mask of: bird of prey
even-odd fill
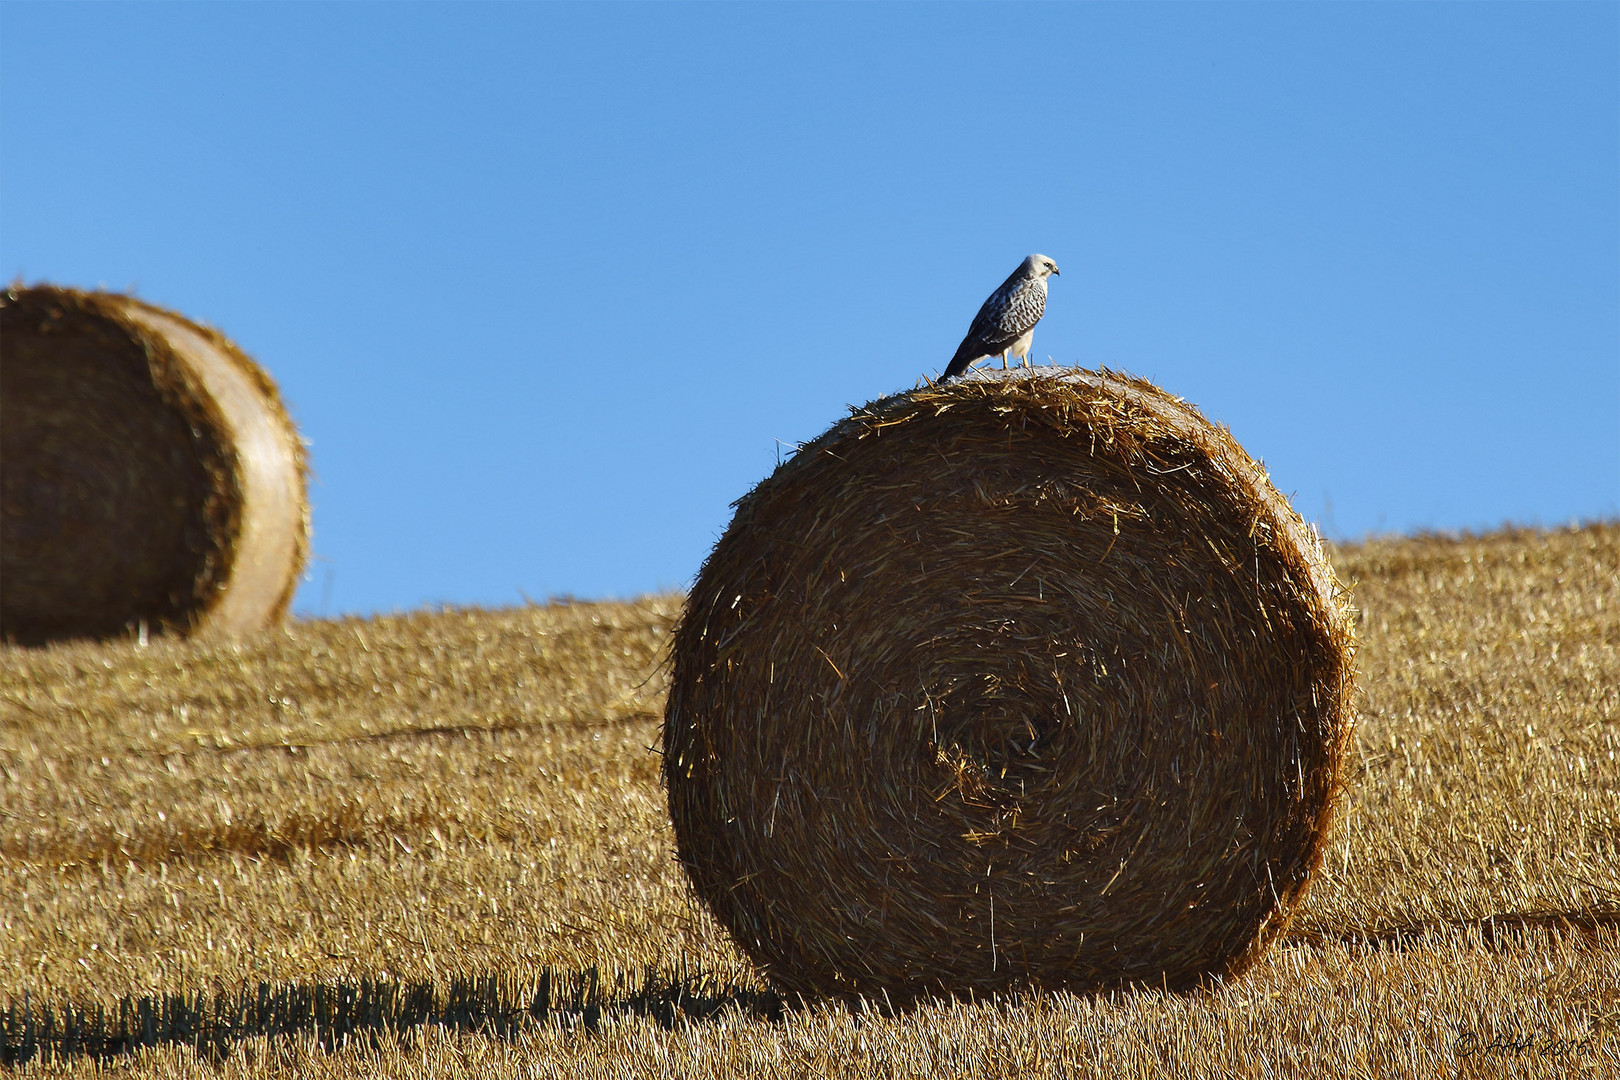
[[[1001,355],[1004,368],[1010,355],[1027,359],[1035,325],[1043,315],[1046,301],[1048,276],[1059,274],[1057,265],[1045,255],[1031,254],[1020,265],[985,302],[975,317],[967,334],[941,377],[941,382],[960,374],[980,358]]]

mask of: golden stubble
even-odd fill
[[[680,598],[307,622],[234,643],[132,642],[0,650],[0,999],[112,1001],[122,994],[228,989],[261,980],[446,979],[483,971],[536,979],[540,969],[719,973],[757,987],[740,954],[694,901],[678,867],[654,750],[665,687],[661,661]],[[1420,1075],[1439,1067],[1474,1075],[1567,1075],[1570,1064],[1615,1069],[1620,1008],[1620,706],[1620,526],[1375,540],[1332,552],[1359,610],[1361,719],[1345,801],[1304,909],[1285,942],[1240,980],[1210,992],[1168,996],[1151,990],[933,1005],[888,1018],[817,1006],[773,1024],[732,1011],[665,1031],[646,1018],[618,1017],[591,1036],[569,1026],[539,1025],[506,1039],[426,1030],[328,1053],[301,1039],[253,1039],[221,1064],[201,1064],[190,1049],[145,1051],[129,1061],[141,1074],[460,1075],[1266,1075]],[[1581,1057],[1465,1053],[1469,1034],[1583,1039]]]

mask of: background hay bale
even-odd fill
[[[119,635],[143,623],[152,631],[245,633],[281,618],[290,602],[307,553],[308,517],[302,444],[270,378],[221,334],[165,310],[119,294],[14,285],[0,299],[0,489],[0,638],[30,645],[66,637]]]
[[[1030,984],[1086,990],[1137,980],[1177,988],[1243,969],[1284,927],[1302,900],[1330,822],[1351,727],[1352,613],[1316,538],[1227,432],[1152,384],[1113,373],[1001,371],[879,400],[803,448],[738,503],[734,519],[699,573],[675,640],[664,734],[664,770],[681,859],[704,902],[781,988],[806,995],[961,993]]]

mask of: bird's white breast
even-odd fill
[[[1008,350],[1009,356],[1023,359],[1027,359],[1032,344],[1033,334],[1033,327],[1015,340]]]

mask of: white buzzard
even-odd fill
[[[985,302],[974,319],[967,334],[941,377],[942,382],[958,375],[979,359],[999,355],[1005,368],[1009,355],[1027,359],[1032,340],[1033,328],[1043,315],[1047,296],[1047,277],[1059,274],[1058,265],[1045,255],[1031,254],[1020,265]]]

